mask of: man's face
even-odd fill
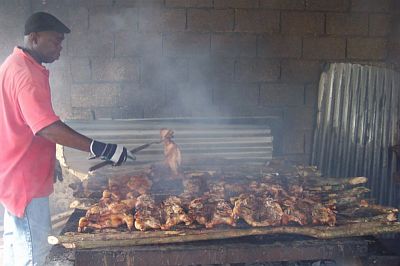
[[[61,50],[62,50],[62,42],[64,39],[64,34],[53,31],[46,31],[42,32],[37,32],[36,35],[35,51],[41,56],[41,59],[43,63],[51,63],[58,59],[59,59]]]

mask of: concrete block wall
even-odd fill
[[[6,38],[0,38],[2,60],[11,50],[13,45],[21,42],[23,21],[31,12],[43,10],[53,13],[70,26],[72,33],[66,36],[62,58],[50,66],[54,107],[63,119],[136,118],[196,116],[254,116],[279,115],[282,119],[282,129],[276,138],[279,142],[278,153],[305,161],[310,153],[313,125],[316,112],[316,100],[319,75],[325,63],[334,62],[351,62],[384,65],[389,64],[388,56],[396,50],[393,34],[393,9],[395,0],[61,0],[57,1],[45,0],[2,0],[0,4],[0,34]]]

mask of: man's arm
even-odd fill
[[[57,121],[53,123],[37,132],[37,136],[38,135],[58,144],[76,149],[83,151],[90,152],[90,145],[93,140],[77,132],[71,128],[61,121]]]
[[[38,135],[56,143],[65,146],[80,150],[89,152],[95,157],[99,157],[102,159],[112,161],[115,165],[119,165],[126,161],[128,158],[132,159],[134,158],[126,148],[121,145],[105,143],[93,140],[77,132],[59,120],[53,123],[37,132],[37,136]]]

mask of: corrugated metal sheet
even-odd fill
[[[175,130],[174,139],[182,151],[183,163],[191,160],[200,159],[212,160],[212,158],[228,159],[234,162],[261,165],[272,158],[273,150],[273,137],[268,122],[275,117],[251,117],[247,118],[167,118],[116,120],[74,121],[66,121],[67,124],[79,132],[99,141],[122,144],[131,149],[149,142],[160,140],[159,129],[168,128]],[[67,165],[72,169],[87,172],[88,166],[87,154],[80,151],[65,147],[62,153]],[[156,144],[136,154],[136,163],[146,163],[160,161],[164,158],[162,144]],[[99,161],[93,160],[93,164]]]
[[[396,156],[389,151],[389,147],[398,144],[399,104],[400,76],[398,72],[389,69],[355,64],[336,63],[330,65],[328,70],[321,75],[318,97],[318,111],[312,153],[312,164],[318,166],[325,175],[346,177],[355,176],[365,176],[369,178],[369,186],[372,190],[371,197],[381,204],[400,206],[399,185],[394,178],[396,170]]]

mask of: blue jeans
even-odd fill
[[[44,265],[46,257],[50,249],[50,246],[47,241],[47,238],[51,230],[51,221],[50,217],[49,200],[47,197],[33,199],[25,209],[25,213],[23,218],[19,218],[13,215],[6,210],[4,212],[4,239],[3,262],[4,266],[39,266]]]

